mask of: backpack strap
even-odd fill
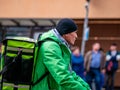
[[[13,63],[15,63],[17,59],[17,58],[21,56],[22,51],[23,50],[19,49],[17,55],[13,60],[12,62],[7,64],[7,66],[6,64],[1,72],[0,70],[0,75],[2,75],[8,70],[11,65],[13,65]]]
[[[59,43],[52,39],[49,38],[42,41],[39,41],[38,44],[39,47],[38,48],[36,59],[38,58],[38,53],[40,49],[42,43],[49,41],[51,41],[55,42],[59,44]],[[41,76],[36,82],[32,83],[32,86],[35,86],[36,85],[46,77],[49,73],[50,72],[47,72]]]
[[[32,83],[32,86],[35,86],[36,85],[46,77],[49,73],[48,71],[47,73],[46,73],[39,78],[36,82]]]

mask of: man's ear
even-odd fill
[[[65,40],[66,35],[65,34],[61,36],[64,38]]]
[[[67,38],[67,34],[63,34],[65,35],[61,36],[65,39]]]

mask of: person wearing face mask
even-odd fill
[[[114,43],[110,45],[110,50],[107,52],[106,57],[106,90],[114,90],[114,80],[115,74],[118,68],[118,62],[120,59],[120,53],[117,49],[117,45],[118,44]]]

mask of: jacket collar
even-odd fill
[[[69,48],[70,48],[70,46],[64,38],[60,35],[56,29],[52,29],[53,34],[59,39],[61,43],[65,45]]]

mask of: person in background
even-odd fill
[[[80,50],[79,47],[76,46],[71,48],[72,52],[72,57],[71,55],[72,63],[72,68],[76,73],[78,75],[84,80],[85,80],[84,71],[84,57],[80,54]]]
[[[106,90],[114,90],[114,78],[116,71],[118,68],[118,62],[120,59],[120,53],[117,49],[117,45],[118,44],[115,43],[111,44],[110,49],[107,53],[106,56]]]
[[[87,82],[90,86],[92,89],[92,83],[94,79],[95,83],[95,87],[96,89],[94,90],[101,90],[102,89],[101,84],[101,72],[104,73],[105,73],[105,68],[104,70],[105,66],[105,57],[104,53],[100,50],[100,44],[98,43],[94,43],[92,47],[92,50],[87,52],[85,56],[85,63],[84,64],[86,72],[86,80]]]

